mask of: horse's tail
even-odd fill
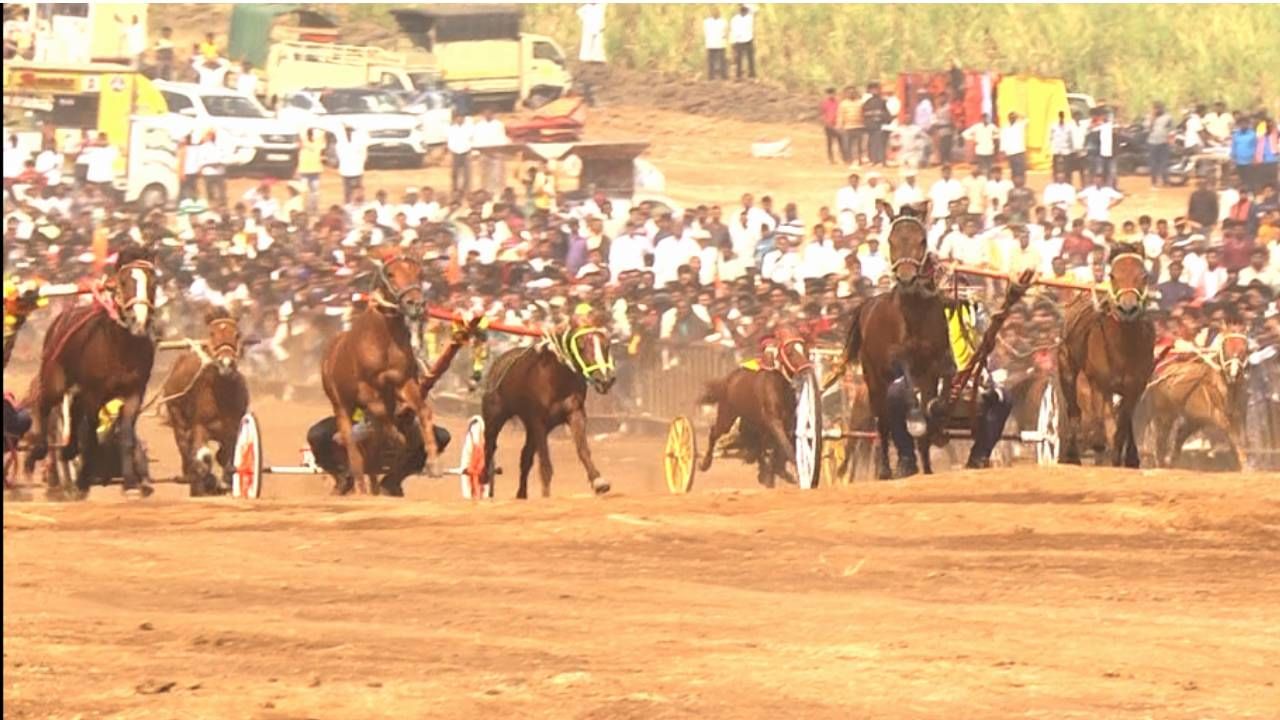
[[[704,387],[704,391],[699,400],[700,405],[720,404],[727,396],[727,388],[728,384],[727,379],[719,378],[707,382]]]
[[[854,308],[850,325],[840,359],[831,369],[822,382],[823,391],[829,388],[843,375],[846,368],[860,353],[861,339],[861,325],[862,305]]]

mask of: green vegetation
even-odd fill
[[[966,68],[989,68],[1006,74],[1026,73],[1065,78],[1068,88],[1119,104],[1124,114],[1145,111],[1152,100],[1164,100],[1176,109],[1194,101],[1224,99],[1233,107],[1280,109],[1280,11],[1273,5],[760,5],[756,23],[757,66],[761,77],[797,90],[817,91],[826,86],[865,82],[869,78],[891,79],[900,70],[945,69],[953,58]],[[610,63],[698,78],[706,71],[701,26],[708,5],[612,5],[608,8],[606,40]],[[575,5],[527,5],[525,29],[555,37],[575,57],[580,37]],[[720,6],[725,17],[738,6]]]

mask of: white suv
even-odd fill
[[[155,86],[162,93],[169,111],[168,118],[175,136],[183,136],[201,128],[213,128],[226,137],[233,149],[228,164],[228,171],[292,177],[296,169],[298,157],[298,133],[286,122],[271,116],[256,99],[229,89],[203,87],[197,84],[156,81]]]
[[[286,95],[282,100],[278,116],[290,126],[293,132],[300,132],[310,127],[317,127],[325,131],[331,138],[335,138],[347,128],[361,132],[368,138],[368,164],[398,165],[412,167],[421,167],[428,149],[423,119],[402,111],[400,103],[387,92],[376,88],[346,88],[342,89],[307,89]]]

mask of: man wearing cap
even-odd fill
[[[905,206],[918,204],[923,202],[925,197],[923,192],[917,183],[917,171],[910,168],[902,170],[902,178],[894,193],[893,202],[896,211],[900,211]]]

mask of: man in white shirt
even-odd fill
[[[135,68],[139,66],[147,45],[147,37],[146,28],[140,21],[138,15],[132,15],[130,22],[126,24],[120,16],[116,15],[114,20],[123,25],[122,38],[124,53]]]
[[[965,191],[963,185],[957,180],[952,177],[952,169],[950,165],[943,165],[941,169],[941,177],[930,187],[929,196],[931,217],[935,220],[949,218],[951,202],[965,197]]]
[[[917,183],[917,173],[913,168],[903,171],[902,180],[894,192],[893,201],[895,210],[900,212],[904,206],[917,204],[924,201],[924,195]]]
[[[358,132],[348,126],[340,133],[336,147],[339,173],[342,179],[344,198],[344,203],[349,203],[353,192],[355,188],[361,186],[367,158],[367,144],[362,132]]]
[[[1043,204],[1051,209],[1060,208],[1069,214],[1076,202],[1076,192],[1074,186],[1068,181],[1065,170],[1054,170],[1054,181],[1046,186],[1043,193]]]
[[[1104,223],[1110,221],[1110,210],[1124,199],[1124,195],[1114,188],[1104,184],[1104,177],[1100,174],[1095,174],[1093,184],[1080,191],[1079,199],[1085,206],[1086,210],[1085,219],[1090,222]]]
[[[712,6],[709,17],[703,20],[703,31],[707,60],[707,72],[709,80],[722,79],[727,79],[726,39],[728,30],[726,21],[722,18],[718,7]]]
[[[236,79],[236,88],[237,92],[250,97],[256,97],[257,93],[258,79],[254,73],[252,64],[247,61],[243,61],[240,71]]]
[[[454,194],[460,192],[465,193],[469,192],[471,179],[470,160],[470,154],[473,148],[473,139],[472,128],[461,114],[455,112],[450,126],[447,131],[446,145],[452,157],[451,176],[451,189]]]
[[[649,257],[654,254],[654,248],[648,235],[636,225],[629,222],[625,233],[613,239],[610,245],[607,263],[615,282],[622,273],[635,270],[643,271],[649,269]]]
[[[729,25],[730,40],[733,46],[735,66],[735,76],[738,81],[742,79],[743,61],[747,61],[750,79],[756,79],[754,44],[754,9],[747,4],[741,4],[737,13],[731,19]]]
[[[985,175],[989,173],[993,164],[996,151],[996,141],[1000,130],[991,120],[989,115],[984,114],[981,121],[964,130],[961,137],[971,144],[975,157],[975,162]],[[971,205],[971,210],[978,211],[981,209]]]
[[[656,288],[660,288],[678,279],[680,266],[688,264],[691,259],[700,255],[701,247],[693,238],[683,232],[679,234],[667,234],[655,245],[653,252],[653,270],[655,277],[654,283]]]
[[[766,228],[768,232],[772,232],[777,226],[777,219],[765,209],[754,204],[753,197],[749,194],[744,194],[742,200],[743,208],[747,213],[748,230],[759,232],[762,226]]]
[[[503,122],[496,117],[492,109],[486,109],[481,120],[475,123],[472,128],[473,148],[480,149],[504,146],[509,142]],[[490,153],[481,153],[481,188],[494,193],[500,193],[505,185],[503,174],[503,163],[497,155]]]
[[[855,213],[861,212],[864,204],[862,199],[863,189],[860,184],[860,176],[857,172],[848,174],[848,184],[836,192],[835,205],[837,213],[846,210]]]
[[[466,265],[473,260],[482,265],[489,265],[495,262],[500,245],[493,237],[489,229],[489,223],[482,223],[476,232],[464,238],[460,238],[458,244],[458,259],[460,265]]]
[[[1099,143],[1100,167],[1094,170],[1104,175],[1104,182],[1113,188],[1117,186],[1118,179],[1116,168],[1114,133],[1115,127],[1113,118],[1108,111],[1098,127]]]
[[[1075,149],[1073,144],[1075,135],[1074,130],[1075,123],[1067,119],[1066,111],[1059,111],[1058,116],[1058,121],[1050,127],[1048,135],[1048,144],[1052,158],[1052,170],[1056,176],[1060,173],[1065,175],[1071,173],[1071,160]]]
[[[1205,109],[1204,105],[1197,105],[1187,117],[1185,123],[1183,144],[1185,149],[1193,154],[1199,152],[1204,145],[1204,138],[1205,128],[1203,120]]]
[[[843,265],[839,254],[832,240],[827,237],[825,224],[818,224],[813,227],[813,237],[803,249],[800,275],[802,279],[820,278],[837,271]]]
[[[1235,122],[1233,115],[1227,111],[1225,103],[1221,102],[1215,102],[1213,111],[1204,116],[1204,128],[1207,133],[1206,144],[1225,144],[1230,141]]]
[[[113,184],[115,177],[115,163],[119,156],[119,152],[117,148],[109,143],[106,133],[99,133],[96,143],[85,152],[88,156],[86,182],[99,188],[102,193],[109,194],[113,191]]]
[[[1001,130],[1000,139],[1000,149],[1004,154],[1009,164],[1012,178],[1025,177],[1027,168],[1026,161],[1026,122],[1015,111],[1008,114],[1008,124]]]
[[[223,58],[202,58],[197,54],[192,60],[192,66],[198,77],[198,85],[203,88],[224,88],[227,75],[231,64]]]
[[[955,261],[968,266],[979,267],[987,265],[989,261],[987,243],[985,238],[977,236],[978,224],[971,216],[961,223],[961,229],[952,230],[943,237],[938,250],[939,258]]]
[[[994,213],[1001,213],[1005,211],[1009,196],[1014,186],[1010,180],[1003,178],[1001,167],[993,167],[987,186],[987,197],[990,209]]]
[[[596,63],[606,63],[604,40],[606,21],[606,7],[604,3],[585,3],[579,7],[577,13],[581,23],[582,34],[579,58],[581,62]]]
[[[779,232],[774,235],[775,245],[774,249],[764,255],[761,264],[761,277],[769,281],[791,288],[797,287],[797,283],[803,283],[800,276],[801,258],[792,246],[794,239],[789,232]]]
[[[874,283],[880,282],[880,278],[884,277],[889,271],[889,260],[880,250],[880,238],[870,234],[867,238],[866,244],[858,249],[857,257],[862,266],[862,276]]]

